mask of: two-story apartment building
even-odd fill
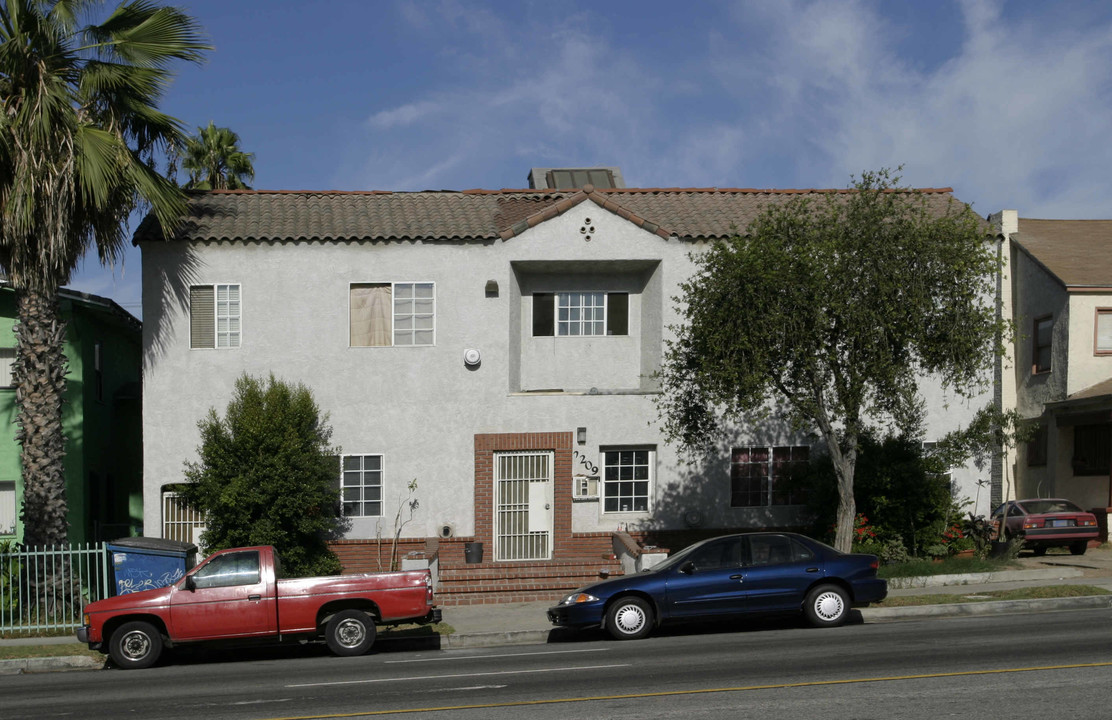
[[[819,445],[818,434],[799,433],[773,418],[759,425],[736,428],[717,454],[694,462],[665,441],[657,421],[657,379],[670,327],[680,321],[673,299],[694,268],[690,254],[742,230],[763,207],[818,190],[545,188],[440,192],[212,192],[193,196],[186,225],[167,240],[146,224],[135,236],[143,254],[144,349],[145,525],[149,536],[166,523],[163,499],[182,478],[183,463],[197,458],[197,423],[211,407],[223,413],[238,375],[274,375],[306,384],[329,416],[342,457],[337,479],[350,527],[347,545],[371,544],[392,534],[393,517],[415,478],[420,508],[402,538],[484,543],[486,562],[554,562],[592,556],[619,528],[669,530],[798,526],[802,508],[777,486],[777,477]],[[971,403],[944,396],[938,384],[923,380],[932,440],[964,423],[992,394]],[[951,471],[957,494],[973,499],[986,472],[970,466]],[[941,207],[955,201],[949,190],[924,190],[927,201]],[[988,510],[988,494],[980,493],[981,512]]]
[[[1016,459],[1017,497],[1067,497],[1085,508],[1107,511],[1112,505],[1112,265],[1112,220],[1048,220],[1020,218],[1015,211],[1004,211],[992,217],[1000,233],[1010,243],[1011,283],[1015,329],[1015,405],[1022,416],[1037,424],[1035,439],[1019,448]]]

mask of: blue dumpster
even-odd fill
[[[168,586],[180,579],[196,564],[197,546],[192,543],[159,538],[129,537],[106,543],[110,554],[117,595],[121,595]]]

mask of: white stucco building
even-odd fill
[[[164,495],[183,479],[183,464],[197,457],[197,422],[212,407],[222,412],[241,373],[305,383],[329,417],[342,457],[341,485],[351,547],[387,535],[409,481],[417,479],[420,510],[402,534],[414,544],[428,537],[485,543],[486,560],[551,562],[597,556],[617,528],[686,529],[789,527],[799,523],[801,508],[775,490],[775,473],[819,443],[817,435],[796,434],[781,422],[738,428],[719,455],[697,466],[682,458],[660,433],[654,401],[668,327],[680,321],[672,300],[694,268],[688,254],[744,228],[763,207],[795,197],[801,191],[626,189],[611,168],[611,188],[436,192],[213,192],[194,196],[188,221],[173,239],[161,239],[148,224],[136,234],[143,255],[145,499],[146,535],[167,533]],[[947,396],[925,379],[930,441],[964,424],[993,394],[966,403]],[[971,466],[951,470],[957,492],[989,510],[985,471]],[[925,198],[941,207],[954,200],[948,190],[926,190]]]

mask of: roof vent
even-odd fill
[[[616,167],[596,167],[592,168],[532,168],[528,176],[529,189],[569,190],[582,188],[588,184],[600,189],[609,188],[624,188],[625,186],[620,169]]]

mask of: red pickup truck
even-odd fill
[[[188,643],[239,639],[283,640],[323,638],[334,655],[360,655],[368,651],[375,639],[376,623],[439,622],[442,612],[435,606],[429,570],[290,579],[281,579],[280,560],[272,546],[227,549],[213,554],[171,586],[104,599],[84,607],[84,626],[77,631],[77,640],[108,654],[120,668],[145,668],[156,662],[163,648]]]

